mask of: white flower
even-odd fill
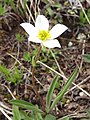
[[[49,28],[49,22],[47,18],[43,15],[38,15],[37,19],[36,17],[35,28],[32,24],[28,23],[22,23],[20,24],[25,30],[29,35],[29,36],[28,40],[36,43],[40,43],[46,47],[49,48],[59,47],[59,48],[61,47],[60,44],[57,39],[54,38],[57,38],[59,36],[68,29],[65,25],[60,24],[56,24],[50,31]]]

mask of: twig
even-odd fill
[[[82,81],[78,84],[77,85],[79,86],[85,82],[89,79],[90,79],[90,76],[87,77],[87,78]],[[78,86],[75,86],[73,87],[68,91],[64,94],[66,94],[76,88]]]
[[[5,112],[11,115],[13,115],[13,113],[8,110],[4,109]]]
[[[72,118],[86,118],[87,113],[81,113],[83,114],[77,113],[72,113],[74,114],[65,115],[67,116],[57,119],[60,120],[65,120],[63,119],[67,117]]]
[[[53,57],[55,61],[60,73],[65,76],[64,73],[61,69],[59,64],[53,52],[51,51],[53,50],[50,50]]]
[[[40,14],[40,7],[39,9],[40,0],[38,0],[37,6],[38,10],[38,14]]]
[[[6,85],[3,85],[8,91],[14,100],[16,99],[10,90]]]
[[[20,66],[22,66],[22,68],[26,70],[26,71],[32,75],[32,72],[22,65],[22,64],[18,59],[11,54],[9,53],[6,54],[10,56],[18,62]],[[34,76],[34,77],[38,84],[39,83],[43,88],[43,86],[38,79]]]
[[[32,19],[35,24],[35,21],[31,12],[27,4],[26,3],[26,7],[29,13],[29,15]],[[30,19],[29,17],[29,21],[30,23]]]
[[[0,110],[8,120],[12,120],[6,113],[3,109],[3,108],[0,107]]]
[[[23,0],[19,0],[21,5],[23,9],[23,11],[25,8],[24,7]],[[27,11],[24,11],[25,13],[25,14],[28,18],[28,14]]]
[[[17,55],[17,59],[19,59],[19,57],[20,45],[18,41],[18,46]],[[11,69],[17,64],[17,62],[16,60]]]
[[[4,108],[4,109],[11,110],[13,110],[7,106],[0,101],[0,106]]]
[[[85,51],[85,44],[86,40],[83,40],[82,51],[82,55],[84,55]],[[83,63],[83,59],[82,57],[79,69],[80,73],[82,68]]]
[[[66,80],[68,80],[68,78],[67,78],[63,75],[53,69],[47,65],[41,62],[42,61],[38,61],[36,62],[46,67],[58,75],[62,77]],[[75,86],[88,96],[90,97],[90,94],[86,91],[84,90],[79,86],[73,82],[71,83]]]

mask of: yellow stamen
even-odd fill
[[[48,31],[44,30],[39,30],[37,37],[41,40],[44,41],[48,39],[49,38],[51,38],[50,33]]]

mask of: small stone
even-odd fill
[[[70,42],[68,43],[68,47],[70,47],[74,44],[71,42]]]
[[[82,40],[86,39],[86,35],[83,33],[79,33],[77,37],[78,40]]]
[[[47,92],[50,86],[48,83],[47,85],[43,85],[45,86],[43,87],[45,92]]]
[[[80,92],[79,94],[81,97],[86,96],[83,92]]]

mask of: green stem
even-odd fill
[[[35,81],[34,76],[35,68],[36,67],[32,66],[32,84],[35,89]]]
[[[32,66],[32,84],[34,88],[36,93],[37,93],[37,91],[35,85],[34,72],[35,74],[35,66]],[[41,51],[42,46],[40,46],[37,53],[34,61],[36,65],[36,63],[37,61],[40,53]]]
[[[63,75],[64,75],[64,73],[61,69],[57,60],[52,50],[50,50],[51,53],[55,61],[60,73]]]

